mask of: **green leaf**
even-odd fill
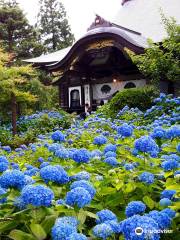
[[[35,238],[31,235],[20,230],[12,230],[8,236],[10,238],[16,240],[38,240]]]
[[[97,219],[98,219],[97,215],[91,212],[87,211],[85,211],[86,215],[92,218]]]
[[[39,224],[32,223],[30,226],[30,228],[32,232],[36,237],[38,240],[42,240],[46,238],[47,236],[46,232],[45,231],[41,225]]]
[[[4,222],[1,221],[0,224],[0,233],[2,233],[9,230],[13,229],[17,226],[17,222],[14,221]]]
[[[136,186],[134,184],[136,183],[130,183],[126,184],[126,187],[125,192],[128,193],[129,193],[135,190]]]
[[[87,216],[85,211],[81,209],[78,214],[78,218],[77,216],[78,219],[81,224],[85,224],[84,223],[86,219],[86,215]]]
[[[143,200],[146,205],[151,209],[153,209],[155,205],[155,203],[149,196],[145,196],[144,198],[143,196]]]
[[[47,234],[50,233],[51,229],[53,226],[57,217],[54,215],[50,216],[47,216],[43,222],[42,221],[41,225]]]

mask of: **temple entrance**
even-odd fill
[[[81,88],[79,87],[73,87],[75,88],[71,87],[73,88],[69,88],[69,106],[71,109],[75,109],[80,107],[81,105]]]

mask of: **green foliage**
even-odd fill
[[[179,82],[180,68],[180,26],[176,23],[174,19],[167,19],[163,14],[162,16],[162,20],[168,35],[168,37],[161,42],[163,43],[154,43],[151,41],[149,41],[149,48],[145,49],[145,53],[141,55],[138,55],[130,54],[134,62],[138,67],[143,74],[149,78],[157,85],[159,84],[160,80],[166,80],[174,82]]]
[[[110,101],[108,104],[106,104],[99,109],[98,112],[101,113],[102,113],[109,117],[115,117],[120,110],[124,107],[127,106],[131,108],[138,108],[141,110],[145,110],[151,107],[153,102],[152,101],[155,96],[157,96],[157,90],[155,90],[155,88],[148,86],[149,87],[138,88],[126,89],[117,93]],[[129,118],[133,118],[132,114],[131,116],[130,114]]]
[[[23,12],[16,1],[10,1],[4,0],[0,2],[0,33],[2,44],[6,51],[13,53],[12,56],[14,58],[18,61],[21,59],[27,58],[39,55],[43,52],[44,48],[41,44],[38,38],[39,38],[37,30],[32,26],[28,23],[28,21]]]
[[[62,3],[56,0],[41,0],[39,1],[40,5],[40,10],[38,15],[38,19],[37,26],[39,29],[41,35],[41,39],[43,44],[46,48],[48,52],[56,51],[63,48],[70,46],[73,42],[74,41],[74,37],[72,33],[66,17],[66,13],[64,7]]]

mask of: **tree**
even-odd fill
[[[55,51],[69,46],[72,45],[72,44],[74,40],[74,36],[71,32],[71,30],[67,20],[66,15],[65,9],[62,3],[57,0],[39,0],[40,6],[40,11],[38,15],[38,20],[36,25],[40,30],[42,42],[49,52]]]
[[[173,18],[167,19],[162,14],[162,20],[168,35],[168,37],[160,43],[154,43],[151,41],[149,41],[149,48],[145,49],[145,53],[141,55],[137,55],[131,54],[132,59],[137,66],[144,75],[151,79],[154,84],[159,85],[160,80],[167,80],[171,82],[175,82],[179,81],[180,71],[180,27]]]
[[[0,39],[3,46],[7,52],[12,53],[12,55],[18,59],[22,59],[40,55],[44,50],[44,48],[41,44],[39,40],[39,36],[37,30],[32,26],[28,23],[28,21],[23,12],[19,7],[18,3],[14,0],[6,1],[8,0],[1,0],[0,3]]]
[[[1,91],[0,98],[0,106],[5,105],[6,105],[6,110],[10,105],[12,120],[12,124],[13,134],[15,135],[17,132],[17,127],[16,123],[17,115],[17,104],[23,102],[32,103],[36,102],[37,98],[36,96],[32,94],[28,91],[24,91],[24,86],[26,86],[29,82],[31,78],[36,76],[34,69],[33,70],[30,66],[14,67],[7,67],[9,60],[9,55],[4,53],[2,49],[0,49],[0,93]]]

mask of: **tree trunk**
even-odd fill
[[[13,92],[11,95],[11,105],[12,119],[12,129],[13,135],[16,135],[17,133],[17,125],[16,121],[17,117],[17,108],[16,97]]]

